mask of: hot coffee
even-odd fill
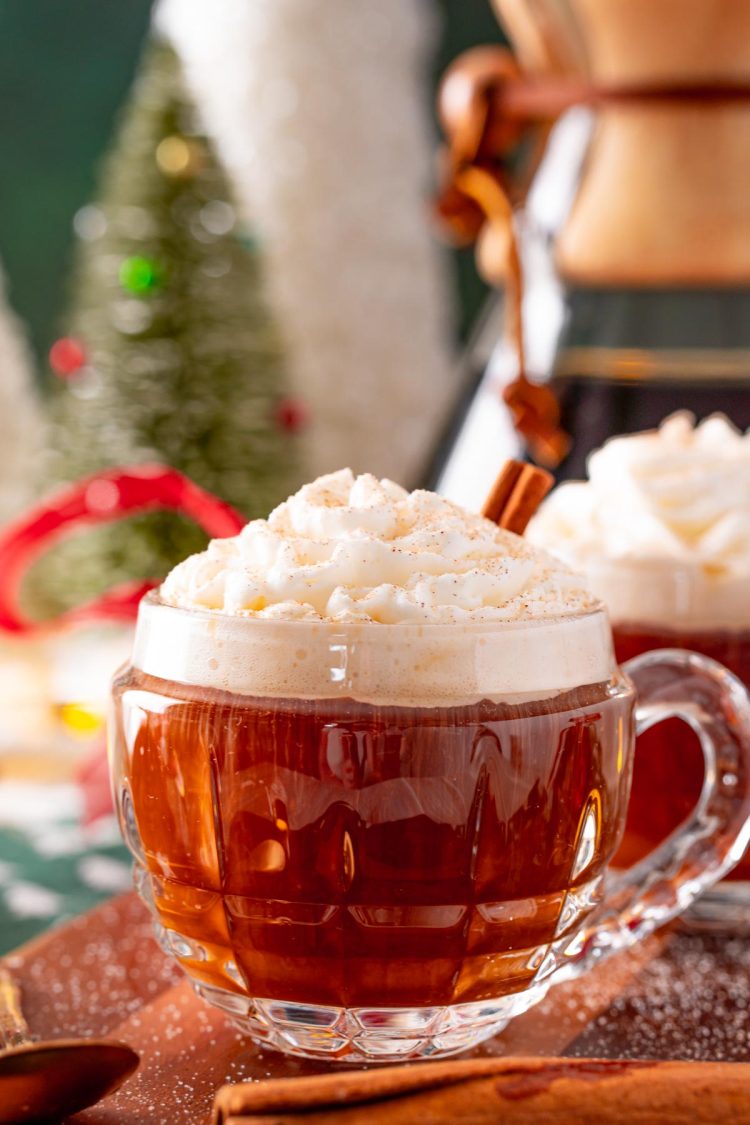
[[[192,974],[209,984],[234,990],[238,975],[253,995],[317,1005],[376,1006],[445,1005],[500,997],[530,984],[541,952],[571,929],[602,895],[602,874],[621,839],[630,776],[623,764],[623,741],[632,737],[631,693],[602,684],[515,706],[485,701],[468,706],[427,709],[370,705],[352,700],[276,700],[245,697],[155,680],[134,670],[118,681],[115,698],[130,748],[123,778],[137,823],[143,869],[151,877],[155,908],[172,944],[187,950]]]
[[[641,859],[680,825],[689,815],[699,799],[704,779],[704,761],[698,737],[687,724],[676,719],[671,719],[643,733],[634,764],[632,789],[623,841],[615,860],[616,864],[626,867]],[[649,651],[666,648],[691,650],[710,657],[729,669],[746,684],[750,684],[750,632],[669,630],[665,627],[643,627],[615,623],[613,630],[616,655],[620,664]],[[750,880],[750,850],[726,876],[730,882]]]
[[[634,690],[616,668],[607,617],[576,576],[517,537],[438,498],[343,473],[308,486],[270,516],[182,564],[140,610],[132,663],[115,681],[111,750],[120,823],[135,858],[139,890],[155,914],[162,943],[179,959],[197,989],[257,1037],[283,1050],[348,1059],[390,1059],[452,1053],[491,1034],[544,995],[551,982],[653,929],[728,865],[732,846],[748,820],[744,750],[729,746],[722,726],[706,733],[705,753],[712,770],[718,752],[724,765],[708,799],[642,892],[623,881],[614,900],[605,893],[605,874],[624,830],[636,720]],[[678,660],[655,665],[669,685],[667,715],[680,707],[684,669]],[[699,671],[706,691],[723,707],[727,689],[708,664]],[[643,700],[651,693],[653,661],[632,670]],[[732,698],[740,716],[750,713],[746,698]]]

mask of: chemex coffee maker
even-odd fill
[[[459,433],[454,433],[443,458],[444,491],[469,501],[462,479],[481,495],[487,489],[482,467],[471,464],[471,450],[480,448],[465,428],[480,425],[486,442],[488,413],[503,399],[530,456],[566,477],[583,476],[586,454],[610,435],[654,426],[674,409],[690,408],[699,418],[721,409],[741,428],[750,427],[750,4],[745,0],[492,0],[514,51],[488,46],[465,53],[448,69],[440,94],[440,111],[447,142],[439,212],[457,242],[476,241],[480,272],[505,291],[505,339],[512,341],[516,370],[484,377]],[[562,294],[560,324],[546,370],[526,371],[521,313],[524,214],[542,176],[547,195],[568,196],[549,240],[551,264]],[[526,342],[545,326],[525,321]],[[574,142],[565,123],[578,114]],[[555,174],[546,166],[555,147]]]

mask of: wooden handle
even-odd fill
[[[657,1121],[662,1125],[690,1125],[723,1121],[750,1122],[750,1064],[574,1059],[497,1058],[443,1062],[252,1083],[222,1088],[215,1098],[214,1125],[247,1125],[273,1121],[275,1125],[322,1125],[333,1118],[342,1125],[410,1125],[418,1120],[443,1125],[464,1119],[469,1108],[474,1125],[533,1123],[600,1125],[638,1121]]]
[[[4,1049],[21,1046],[32,1042],[30,1032],[22,1013],[20,992],[13,979],[7,971],[0,967],[0,1047]]]

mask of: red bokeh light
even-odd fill
[[[84,347],[80,341],[70,337],[64,337],[57,340],[50,349],[49,356],[50,365],[55,374],[62,378],[67,378],[77,373],[86,364],[86,355]]]

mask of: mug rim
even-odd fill
[[[140,603],[132,656],[132,667],[162,680],[218,690],[240,696],[299,699],[346,697],[363,702],[416,706],[453,706],[485,699],[501,701],[516,697],[543,698],[587,685],[611,681],[617,672],[609,620],[603,605],[571,615],[511,622],[413,623],[340,622],[320,620],[278,620],[172,607],[153,592]]]
[[[665,557],[592,555],[583,568],[594,594],[606,607],[614,626],[631,623],[679,632],[712,632],[744,633],[750,630],[750,581],[748,577],[723,570],[712,570],[698,560]]]

